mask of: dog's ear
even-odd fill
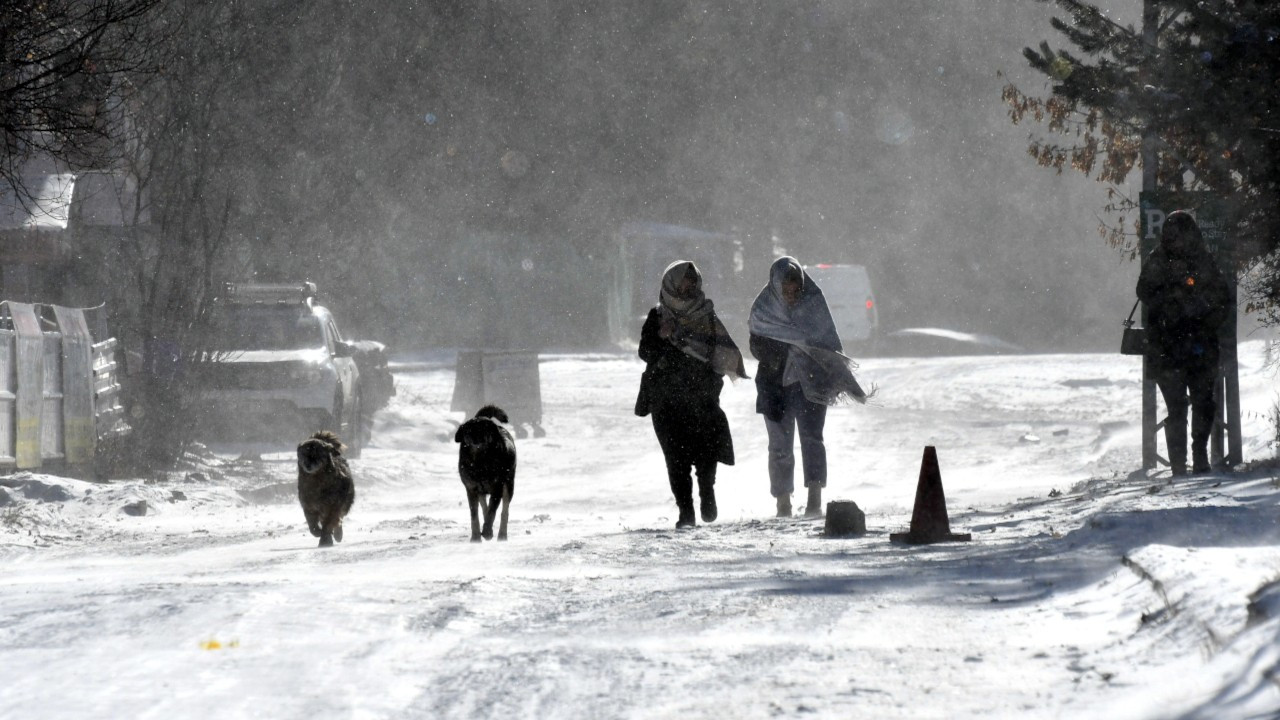
[[[462,423],[458,428],[455,434],[454,438],[455,442],[460,443],[462,442],[463,433],[463,429],[466,427],[467,423]]]

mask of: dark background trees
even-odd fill
[[[19,202],[29,201],[21,168],[31,159],[43,156],[73,169],[108,165],[121,151],[116,141],[123,116],[119,107],[135,78],[154,69],[158,61],[151,22],[160,0],[0,0],[0,183],[10,187]]]
[[[252,134],[260,150],[233,242],[260,277],[287,278],[307,271],[361,326],[405,342],[465,343],[474,289],[483,284],[491,246],[532,248],[536,267],[553,266],[531,284],[560,283],[566,307],[541,308],[552,314],[601,303],[612,229],[629,220],[672,222],[749,236],[758,268],[768,263],[773,237],[803,259],[863,262],[871,266],[889,326],[938,325],[1020,336],[1014,339],[1039,348],[1110,344],[1125,282],[1114,282],[1119,258],[1097,242],[1095,212],[1104,188],[1077,180],[1040,176],[1016,158],[1019,133],[1004,124],[997,70],[1019,73],[1021,38],[1045,19],[1028,3],[835,3],[732,3],[716,0],[698,3],[561,3],[520,7],[484,1],[356,10],[341,2],[275,6],[278,37],[259,51],[272,73],[270,100],[246,97],[246,102],[274,105]],[[566,318],[551,324],[560,344],[598,343],[603,319],[576,322]]]
[[[1038,348],[1110,347],[1130,272],[1096,238],[1096,210],[1104,188],[1080,179],[1039,173],[1017,156],[1023,133],[1005,122],[997,70],[1027,79],[1018,50],[1046,17],[1026,0],[884,3],[808,2],[564,2],[518,6],[486,0],[359,6],[339,0],[304,3],[273,0],[213,11],[191,2],[166,2],[153,28],[172,57],[136,96],[137,152],[157,214],[150,249],[135,254],[185,269],[181,280],[157,279],[147,264],[152,307],[163,308],[164,286],[189,294],[167,334],[179,333],[208,287],[226,279],[315,280],[350,328],[403,345],[471,343],[477,308],[503,298],[515,320],[512,342],[583,346],[603,342],[602,308],[614,229],[628,220],[667,222],[739,234],[749,241],[748,271],[762,277],[775,243],[807,261],[860,261],[871,268],[886,326],[931,325],[997,333]],[[495,272],[513,259],[535,269],[525,275]],[[197,24],[179,20],[199,11],[210,15]]]

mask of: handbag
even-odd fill
[[[1134,305],[1127,319],[1122,323],[1124,327],[1121,344],[1120,353],[1124,355],[1144,355],[1146,348],[1146,338],[1145,327],[1134,327],[1133,317],[1140,302],[1139,299]]]
[[[641,378],[640,386],[634,410],[635,415],[642,417],[649,415],[651,411],[652,399],[653,369],[650,364],[643,372]]]

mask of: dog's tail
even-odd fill
[[[489,418],[494,419],[504,424],[509,424],[508,414],[498,406],[490,404],[483,407],[475,413],[475,418]]]
[[[331,431],[326,430],[313,433],[311,438],[319,440],[331,446],[334,451],[340,454],[346,447],[339,439],[337,435]]]

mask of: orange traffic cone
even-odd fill
[[[935,447],[927,445],[924,450],[909,533],[892,533],[890,537],[892,542],[902,542],[910,544],[925,544],[946,541],[971,541],[971,534],[955,534],[951,533]]]

